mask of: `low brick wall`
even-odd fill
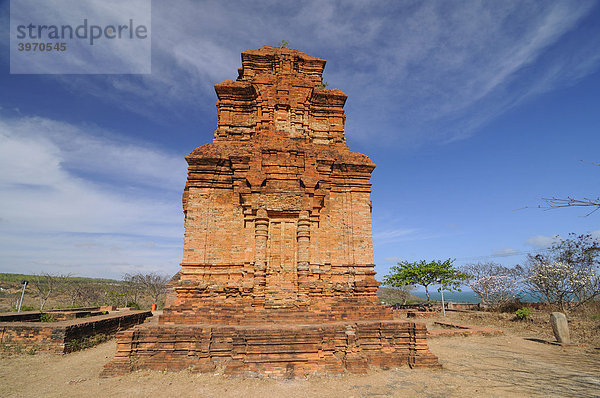
[[[42,314],[44,313],[51,314],[54,319],[59,320],[64,320],[99,315],[109,310],[98,307],[77,307],[79,308],[57,309],[53,309],[42,311],[5,312],[0,313],[0,322],[39,322]]]
[[[463,310],[480,310],[481,308],[481,304],[479,303],[458,303],[448,302],[446,306],[446,308],[452,310],[452,309]]]
[[[100,334],[110,336],[136,325],[144,322],[147,317],[152,316],[151,311],[124,311],[124,312],[57,322],[0,322],[0,344],[6,348],[24,351],[38,351],[55,353],[59,354],[71,352],[80,346],[80,342],[87,338]]]
[[[0,322],[36,322],[40,321],[41,312],[37,311],[26,311],[22,312],[8,312],[0,313]]]
[[[81,318],[85,318],[97,316],[104,315],[108,313],[108,311],[62,311],[60,312],[54,312],[50,314],[55,321],[71,320]]]
[[[419,311],[411,311],[409,310],[406,314],[407,318],[427,318],[434,317],[438,315],[436,312],[432,312],[428,311],[427,312]]]
[[[101,315],[105,315],[109,311],[100,311],[97,306],[96,308],[91,310],[87,309],[63,310],[52,310],[41,312],[37,311],[33,311],[17,313],[0,313],[0,322],[40,322],[43,314],[47,314],[55,321],[62,321]]]
[[[70,308],[56,309],[52,309],[44,311],[45,312],[70,312],[91,311],[96,311],[100,310],[102,311],[101,307],[80,307]]]

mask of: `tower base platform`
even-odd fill
[[[186,325],[140,325],[117,334],[117,351],[114,359],[105,366],[101,376],[114,376],[141,369],[168,371],[178,371],[186,369],[198,372],[210,372],[219,371],[229,375],[287,378],[302,377],[310,375],[333,375],[346,373],[366,373],[371,365],[383,368],[402,366],[440,368],[437,357],[429,352],[426,340],[427,331],[424,324],[397,320],[361,321],[298,325],[265,324],[257,325],[222,325],[208,324]]]

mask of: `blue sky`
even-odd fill
[[[585,217],[585,209],[544,210],[519,208],[539,205],[541,196],[599,196],[600,168],[589,163],[600,162],[600,1],[393,1],[207,2],[178,0],[152,3],[152,73],[148,75],[9,75],[9,1],[0,3],[0,223],[0,271],[32,273],[42,271],[87,276],[118,277],[129,271],[176,273],[182,256],[183,222],[180,199],[186,176],[185,156],[196,147],[211,141],[216,124],[214,84],[237,76],[241,51],[288,41],[291,47],[328,60],[323,80],[348,94],[346,136],[351,150],[367,154],[377,165],[372,180],[374,255],[379,278],[387,273],[390,266],[401,260],[457,258],[456,265],[488,259],[510,266],[524,261],[524,253],[547,248],[555,235],[591,232],[600,235],[600,213]]]

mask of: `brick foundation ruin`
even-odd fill
[[[325,89],[322,80],[325,61],[292,49],[271,47],[242,52],[242,63],[237,80],[216,83],[218,122],[213,143],[199,147],[186,157],[189,167],[183,202],[185,221],[184,253],[181,270],[170,285],[166,308],[157,325],[143,325],[119,334],[116,357],[105,367],[103,375],[113,375],[139,369],[212,371],[221,367],[228,374],[263,375],[281,377],[366,371],[369,365],[388,367],[401,365],[438,367],[437,358],[427,350],[425,325],[418,323],[394,320],[392,312],[379,303],[372,255],[370,177],[375,165],[367,156],[349,151],[344,133],[346,95],[338,89]]]
[[[58,354],[63,354],[83,348],[82,343],[89,339],[112,336],[119,331],[141,324],[153,314],[149,311],[144,311],[124,309],[120,311],[101,311],[97,306],[90,309],[51,310],[43,313],[52,317],[52,322],[41,322],[42,313],[35,311],[20,313],[0,313],[0,344],[4,350],[20,352],[48,352]]]

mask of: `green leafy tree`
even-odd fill
[[[389,274],[384,277],[383,283],[386,285],[400,288],[409,285],[419,285],[424,287],[426,292],[427,301],[430,301],[429,290],[429,286],[439,284],[440,286],[439,290],[453,291],[458,290],[463,280],[468,279],[467,275],[454,268],[452,264],[454,260],[448,259],[444,261],[436,260],[428,262],[424,260],[413,262],[403,261],[392,267]]]

